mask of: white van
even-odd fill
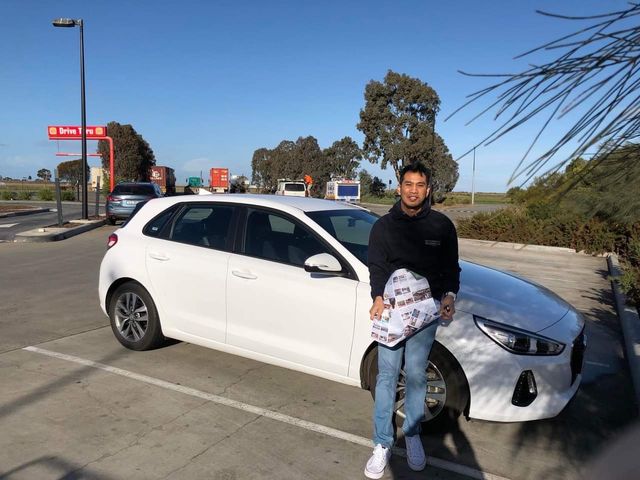
[[[277,189],[275,193],[277,195],[295,196],[304,197],[308,196],[306,184],[302,181],[296,181],[281,179],[279,179]]]

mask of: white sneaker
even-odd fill
[[[391,449],[383,447],[381,444],[377,444],[374,449],[372,455],[367,462],[364,473],[367,478],[374,479],[379,479],[383,476],[387,464],[391,456]]]
[[[405,438],[408,466],[414,471],[423,471],[426,465],[426,458],[420,435],[406,436]]]

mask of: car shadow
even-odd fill
[[[95,367],[89,366],[82,366],[78,364],[72,364],[76,367],[72,372],[56,378],[55,380],[45,384],[28,393],[0,406],[0,418],[6,417],[38,402],[50,395],[54,392],[66,386],[76,383],[79,377],[88,376],[93,373],[99,372]],[[125,351],[119,351],[104,357],[97,362],[99,363],[108,364],[112,361],[122,357]],[[32,353],[35,355],[42,355],[37,353]],[[30,351],[25,353],[32,354]]]
[[[9,480],[13,478],[26,478],[32,468],[36,471],[41,472],[46,469],[49,478],[57,478],[61,480],[116,480],[116,477],[103,474],[94,473],[84,465],[75,464],[57,456],[41,456],[4,472],[0,471],[0,479]],[[36,478],[34,475],[29,478]]]

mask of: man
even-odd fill
[[[385,285],[392,273],[399,268],[406,268],[427,278],[434,300],[440,303],[439,310],[442,320],[452,320],[455,310],[454,304],[459,287],[458,243],[454,225],[444,214],[431,210],[427,199],[430,192],[430,170],[420,163],[412,163],[401,169],[399,191],[400,199],[389,212],[375,223],[370,233],[368,259],[373,304],[370,310],[370,319],[379,318],[384,310],[383,295]],[[423,420],[427,385],[426,368],[438,325],[437,320],[394,348],[378,344],[378,373],[375,393],[373,441],[375,448],[365,467],[365,475],[369,478],[377,479],[382,477],[391,455],[391,448],[394,442],[393,416],[398,378],[403,358],[406,381],[404,412],[406,416],[403,425],[409,467],[416,472],[426,467],[426,458],[420,436],[420,427]]]

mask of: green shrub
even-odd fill
[[[380,197],[369,194],[361,195],[360,203],[364,203],[379,204],[387,205],[391,205],[395,203],[395,199],[386,195]]]
[[[546,210],[540,205],[534,209],[513,207],[494,212],[477,214],[470,218],[459,221],[457,228],[458,234],[462,237],[496,241],[566,247],[592,254],[615,252],[620,256],[624,274],[620,279],[620,286],[633,303],[640,306],[640,223],[629,225],[607,221],[596,217],[589,218],[574,212],[563,212],[550,208],[548,217],[542,217],[541,212]]]
[[[530,214],[530,208],[507,208],[495,212],[478,214],[468,219],[461,220],[458,225],[458,234],[462,237],[527,244],[533,244],[565,247],[596,254],[607,252],[618,251],[620,243],[624,243],[625,227],[600,220],[596,218],[585,218],[577,214],[569,212],[563,212],[552,214],[546,217],[539,216],[541,211],[536,209],[536,216]]]
[[[635,267],[623,261],[622,265],[623,273],[619,280],[621,289],[625,292],[626,296],[637,306],[640,306],[640,267]]]
[[[467,195],[462,195],[448,194],[444,199],[443,204],[447,206],[458,205],[464,205],[471,204],[471,197]]]
[[[21,190],[23,191],[19,191],[17,197],[18,200],[30,200],[33,192]]]
[[[40,201],[41,200],[46,201],[50,201],[54,199],[54,194],[52,190],[48,189],[44,188],[46,189],[41,189],[38,193]]]
[[[1,194],[2,201],[3,200],[14,200],[18,197],[17,196],[16,192],[9,191],[7,190],[3,190]]]
[[[75,201],[75,194],[73,191],[69,190],[63,190],[61,193],[61,200],[64,201]]]

